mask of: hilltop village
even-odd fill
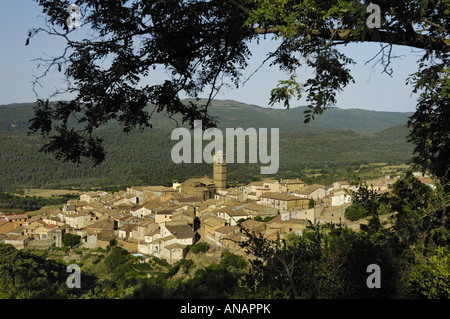
[[[93,249],[100,248],[106,249],[113,242],[130,253],[148,257],[155,256],[173,263],[184,258],[190,245],[202,241],[219,250],[226,249],[236,253],[243,253],[240,243],[248,239],[243,229],[260,234],[271,241],[290,233],[301,234],[308,226],[332,222],[345,224],[359,230],[359,223],[347,221],[344,216],[345,209],[353,202],[349,192],[357,189],[345,181],[337,181],[330,185],[308,185],[299,179],[265,180],[234,188],[226,188],[226,155],[219,153],[214,158],[212,179],[208,177],[188,179],[180,183],[174,182],[172,187],[158,186],[146,186],[130,187],[126,190],[113,193],[98,191],[83,193],[78,200],[70,200],[61,209],[29,218],[26,213],[0,215],[0,243],[10,244],[19,249],[46,249],[52,246],[62,247],[62,237],[67,233],[81,236],[81,247]],[[379,192],[386,192],[396,179],[385,177],[367,182]]]

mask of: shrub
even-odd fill
[[[355,221],[368,216],[368,212],[364,207],[357,203],[353,203],[352,205],[348,207],[345,211],[345,217],[349,220],[351,221]]]
[[[210,246],[208,243],[204,242],[200,242],[196,244],[192,246],[191,246],[189,251],[190,251],[195,254],[202,252],[205,252],[209,250]]]

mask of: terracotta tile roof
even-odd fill
[[[181,239],[189,238],[193,238],[195,236],[195,232],[193,231],[191,226],[185,225],[174,225],[172,226],[166,226],[167,230],[172,234],[178,238]]]
[[[6,217],[8,220],[21,219],[27,218],[27,215],[24,213],[14,213],[12,214],[6,214],[2,217]]]
[[[267,198],[279,200],[296,200],[303,199],[297,196],[291,195],[284,193],[266,192],[262,194],[261,193],[260,197],[265,198]]]

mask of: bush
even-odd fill
[[[112,250],[110,254],[106,257],[104,262],[110,271],[113,271],[120,266],[124,264],[128,261],[128,252],[125,250],[117,246],[115,246]]]
[[[444,299],[450,299],[450,253],[444,251],[444,247],[438,247],[433,255],[426,258],[422,261],[412,267],[413,269],[408,279],[408,288],[412,298]]]
[[[355,221],[368,216],[368,212],[364,207],[357,203],[353,203],[352,205],[348,207],[345,211],[345,217],[349,220],[351,221]]]
[[[190,247],[189,251],[190,251],[195,254],[202,252],[205,252],[209,250],[210,246],[208,243],[204,242],[200,242]]]
[[[235,254],[231,253],[227,251],[224,251],[221,256],[221,261],[220,259],[219,265],[224,267],[225,268],[232,266],[238,269],[243,269],[246,267],[247,263],[244,258]]]
[[[195,263],[192,260],[188,259],[184,259],[180,261],[180,265],[183,269],[184,274],[188,274],[190,270],[194,267],[195,267]]]
[[[69,233],[65,233],[63,236],[62,241],[64,246],[67,247],[73,247],[81,243],[81,237],[78,235],[71,234]]]

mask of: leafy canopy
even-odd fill
[[[63,72],[68,82],[67,91],[77,94],[72,101],[53,103],[39,99],[30,126],[31,132],[39,132],[49,140],[43,149],[66,161],[80,162],[83,157],[94,159],[94,164],[102,163],[105,156],[102,139],[95,135],[95,130],[111,120],[117,120],[126,132],[136,127],[143,128],[151,126],[151,117],[156,112],[164,112],[171,116],[181,113],[182,121],[192,125],[194,120],[201,119],[206,127],[215,126],[218,122],[207,113],[210,102],[224,86],[240,86],[241,70],[245,68],[250,57],[249,43],[266,39],[269,34],[281,42],[275,52],[268,52],[266,61],[289,72],[289,77],[272,90],[270,104],[281,102],[287,107],[291,98],[305,95],[310,107],[305,113],[306,123],[336,103],[336,93],[353,81],[349,67],[354,61],[337,50],[338,46],[352,43],[371,42],[380,43],[380,52],[374,52],[373,59],[377,59],[384,65],[384,72],[391,74],[392,46],[397,45],[420,49],[419,70],[408,79],[414,86],[414,91],[421,92],[417,112],[410,120],[411,140],[416,146],[417,163],[421,168],[430,170],[440,178],[448,178],[448,115],[449,94],[448,61],[449,44],[448,15],[450,11],[450,0],[380,0],[375,2],[380,8],[380,28],[368,27],[368,1],[350,0],[225,0],[199,0],[131,1],[84,0],[76,1],[82,12],[82,28],[89,30],[90,37],[76,42],[66,24],[68,1],[37,0],[47,18],[47,27],[30,30],[29,38],[43,32],[65,39],[67,44],[62,56],[40,60],[46,67],[43,76],[53,67]],[[303,65],[315,71],[313,77],[300,83],[296,72]],[[155,75],[159,68],[167,70],[167,79],[161,82]],[[195,99],[187,104],[181,103],[181,94]],[[194,101],[203,94],[208,96],[206,102]]]

